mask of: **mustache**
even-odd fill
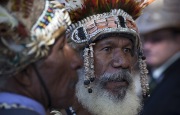
[[[100,84],[106,84],[108,82],[118,82],[125,81],[130,84],[134,81],[133,80],[132,75],[128,69],[122,69],[114,73],[105,73],[102,75],[100,77],[98,81],[100,81]]]

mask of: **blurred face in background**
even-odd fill
[[[164,63],[171,57],[175,54],[180,51],[180,33],[174,32],[170,29],[164,29],[156,31],[146,34],[147,35],[143,35],[143,41],[144,41],[143,45],[144,53],[146,57],[147,63],[150,67],[155,68],[159,67],[160,66]]]

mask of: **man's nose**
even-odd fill
[[[120,68],[127,69],[128,68],[130,63],[125,55],[125,53],[123,51],[119,50],[118,50],[114,52],[112,62],[112,67],[116,68]]]

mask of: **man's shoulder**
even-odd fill
[[[169,66],[165,72],[165,74],[171,74],[180,75],[180,68],[179,70],[180,66],[180,58],[178,59],[173,63]]]
[[[37,113],[37,112],[27,109],[0,109],[0,115],[41,115]]]

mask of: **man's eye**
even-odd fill
[[[130,48],[125,48],[123,49],[124,53],[132,53],[132,49]]]
[[[107,46],[109,47],[105,47],[101,50],[108,52],[110,52],[112,49],[112,47],[111,47]]]

